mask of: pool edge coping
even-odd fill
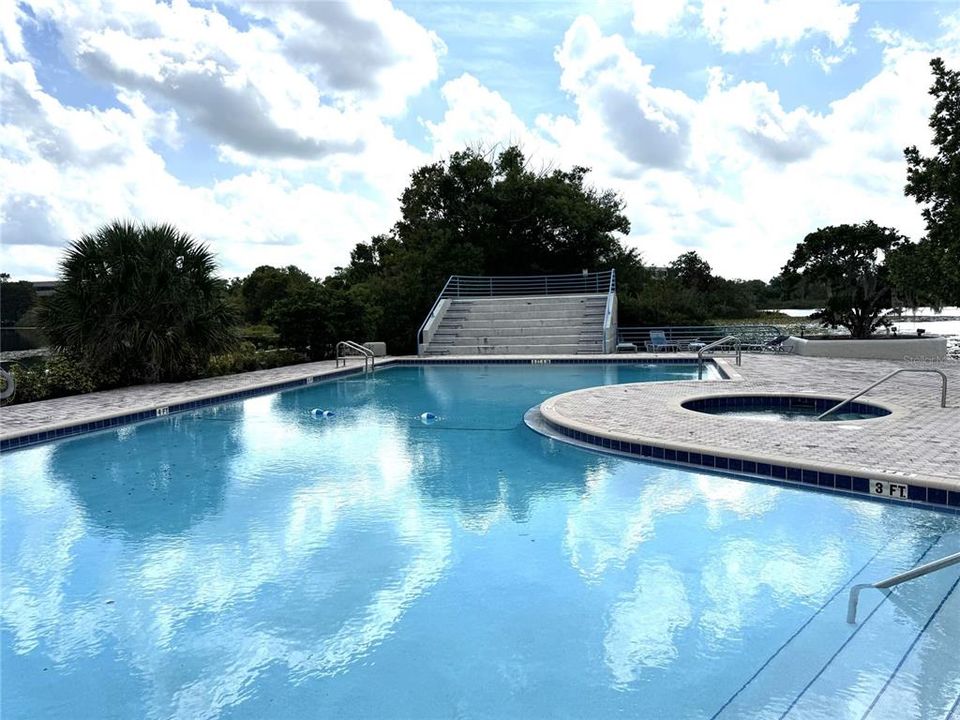
[[[136,405],[84,418],[45,424],[32,428],[7,434],[0,432],[0,454],[54,441],[159,418],[252,397],[282,392],[351,375],[364,374],[364,366],[357,365],[313,370],[281,380],[271,379],[237,388],[176,396],[161,403]],[[635,364],[642,362],[634,355],[618,354],[583,356],[570,355],[556,356],[462,356],[431,358],[415,356],[387,356],[375,364],[375,369],[393,366],[504,364],[559,364]],[[697,357],[672,353],[655,355],[642,361],[649,364],[694,364]],[[716,369],[720,377],[707,380],[715,382],[729,380],[732,372],[727,363],[720,358],[710,358],[704,363]]]
[[[960,485],[955,481],[921,474],[909,475],[849,465],[813,462],[771,453],[759,454],[755,452],[718,448],[710,445],[651,438],[637,434],[628,435],[600,428],[562,415],[550,407],[550,403],[558,398],[589,390],[584,388],[548,398],[527,412],[535,410],[545,425],[558,435],[547,434],[529,423],[525,413],[524,422],[532,431],[574,446],[607,454],[644,461],[660,462],[683,468],[719,472],[749,479],[757,479],[785,486],[804,486],[810,489],[850,494],[858,497],[878,499],[898,504],[906,504],[960,513]],[[871,480],[923,489],[924,499],[899,499],[876,495],[868,492]],[[711,464],[666,458],[667,452],[710,457],[715,464],[717,457],[725,461],[728,467],[721,467]],[[756,473],[728,468],[730,460],[768,466],[771,473]],[[850,489],[820,484],[819,474],[850,478]],[[943,502],[928,500],[930,488],[943,493]],[[868,484],[865,490],[854,489],[854,479],[862,479]],[[784,469],[784,478],[774,477],[773,467]],[[790,478],[790,469],[799,472],[799,478]],[[815,475],[811,480],[804,479],[804,471]],[[875,423],[886,418],[876,418],[865,422]],[[659,451],[663,457],[657,457],[654,452]],[[888,408],[897,407],[885,402]],[[625,443],[628,450],[621,449]]]

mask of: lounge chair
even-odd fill
[[[749,352],[765,352],[790,353],[794,350],[792,346],[786,347],[782,344],[792,336],[789,335],[779,335],[763,343],[744,345],[742,349]]]
[[[678,343],[667,341],[664,331],[650,331],[650,340],[644,343],[646,352],[679,351],[680,347]]]

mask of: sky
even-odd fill
[[[850,2],[842,0],[641,0],[614,2],[330,2],[139,0],[0,0],[0,269],[18,279],[53,279],[65,245],[117,217],[174,224],[213,248],[224,276],[243,276],[259,265],[297,265],[319,278],[348,263],[353,246],[389,229],[399,216],[399,198],[413,170],[464,148],[520,144],[534,168],[587,166],[591,184],[620,194],[632,229],[623,239],[650,264],[663,265],[684,251],[696,250],[724,277],[770,279],[806,234],[826,225],[873,220],[918,240],[924,230],[919,205],[903,195],[906,145],[930,152],[930,58],[960,69],[960,2]]]

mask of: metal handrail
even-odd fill
[[[559,275],[513,276],[475,276],[451,275],[438,298],[502,297],[532,295],[599,294],[614,292],[616,288],[614,270]]]
[[[900,368],[891,373],[852,396],[842,401],[821,414],[815,419],[820,420],[844,406],[865,394],[874,388],[901,373],[909,372],[928,373],[935,373],[941,376],[942,381],[941,398],[940,407],[946,408],[947,388],[947,376],[940,370],[929,368]]]
[[[463,298],[541,296],[587,294],[608,294],[607,315],[611,314],[609,296],[616,292],[616,281],[615,270],[595,272],[584,272],[576,274],[523,276],[477,276],[451,275],[436,298],[429,312],[418,330],[417,337],[418,355],[423,353],[425,331],[435,317],[444,300]],[[605,328],[611,319],[605,316]]]
[[[616,344],[614,309],[616,302],[616,293],[612,291],[608,293],[605,309],[603,326],[602,351],[605,354],[610,352],[610,346],[611,338]]]
[[[692,342],[700,342],[707,343],[724,336],[733,334],[739,337],[745,348],[755,345],[758,349],[773,339],[786,334],[781,327],[773,325],[729,325],[685,326],[654,325],[650,326],[622,326],[618,328],[618,343],[630,343],[639,345],[648,341],[650,332],[663,332],[667,341],[685,346]]]
[[[375,355],[372,350],[352,341],[339,341],[336,346],[335,367],[340,367],[340,361],[343,360],[344,367],[346,364],[346,358],[340,354],[341,348],[345,347],[360,353],[364,358],[364,373],[373,372],[375,360]],[[368,360],[369,362],[369,370],[368,367]]]
[[[859,596],[861,590],[871,588],[885,590],[905,582],[928,574],[960,562],[960,552],[959,552],[917,567],[879,582],[870,584],[858,584],[853,586],[850,591],[848,601],[847,622],[855,625]]]
[[[741,340],[736,336],[732,335],[728,335],[701,348],[697,351],[698,365],[698,379],[702,379],[703,367],[703,354],[707,351],[721,345],[728,344],[733,340],[736,350],[736,365],[741,366]]]
[[[0,368],[0,375],[5,383],[4,389],[0,390],[0,400],[6,400],[14,394],[16,388],[16,384],[13,375],[3,368]]]

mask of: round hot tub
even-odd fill
[[[844,398],[834,398],[792,395],[720,395],[689,400],[682,403],[682,408],[708,414],[729,416],[750,419],[782,421],[816,421],[818,416],[841,402]],[[871,419],[891,415],[890,410],[876,405],[860,402],[852,402],[827,416],[822,421],[846,421]]]

